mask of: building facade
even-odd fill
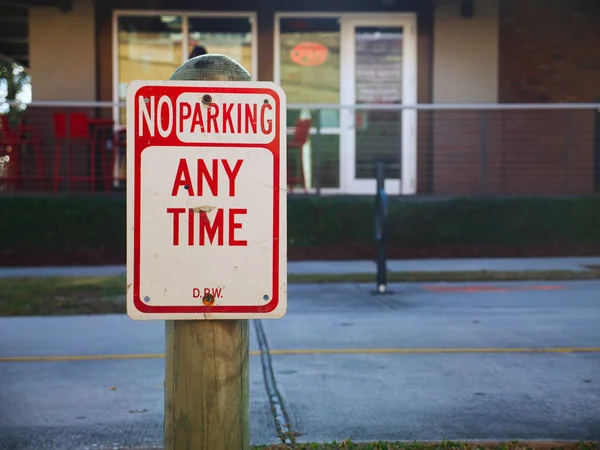
[[[210,53],[223,53],[236,59],[249,70],[255,80],[276,82],[287,92],[290,135],[298,118],[311,118],[312,134],[302,157],[309,188],[339,194],[373,194],[375,160],[386,163],[386,188],[390,193],[455,195],[486,194],[590,194],[600,189],[600,142],[597,110],[583,105],[600,101],[600,2],[593,0],[292,0],[222,0],[214,2],[184,0],[116,1],[76,0],[44,4],[30,2],[27,9],[28,49],[26,63],[31,70],[33,100],[123,102],[128,82],[134,79],[165,79],[200,46]],[[514,103],[582,103],[581,109],[548,108],[529,110],[477,107],[471,104],[500,105]],[[124,109],[116,106],[96,113],[114,119],[117,125],[124,125]],[[385,109],[347,107],[362,104],[385,104]],[[402,108],[413,104],[427,104],[444,108]]]

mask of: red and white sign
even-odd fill
[[[271,82],[138,81],[129,83],[127,97],[127,312],[132,319],[201,319],[280,318],[285,314],[287,306],[286,181],[286,115],[285,93]]]

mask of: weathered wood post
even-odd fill
[[[249,448],[249,320],[166,320],[164,440],[164,450],[244,450]],[[239,63],[225,56],[208,54],[190,59],[175,71],[169,79],[183,81],[251,81],[251,75]]]

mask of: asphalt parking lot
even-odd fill
[[[288,314],[282,319],[255,322],[251,332],[251,440],[253,444],[279,442],[278,431],[263,377],[261,350],[268,353],[283,411],[299,441],[364,440],[510,440],[600,440],[600,338],[600,281],[567,282],[402,284],[390,285],[391,295],[373,296],[371,285],[354,284],[290,285]],[[164,359],[164,324],[160,322],[134,322],[124,315],[36,318],[0,318],[0,449],[160,447],[162,440]],[[258,345],[257,332],[264,333],[268,349]]]

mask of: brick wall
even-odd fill
[[[500,111],[487,113],[485,138],[482,134],[481,113],[457,112],[437,112],[435,120],[435,143],[434,160],[435,174],[434,193],[457,195],[463,194],[540,195],[588,194],[594,191],[594,144],[598,138],[594,123],[594,110],[578,110]],[[500,4],[499,45],[499,103],[523,103],[600,102],[600,0],[502,0]]]
[[[433,135],[434,145],[433,166],[435,171],[434,186],[434,193],[444,195],[468,195],[482,192],[482,172],[481,168],[482,158],[481,133],[479,113],[472,111],[435,111],[431,117],[434,124],[434,131]]]
[[[504,0],[500,3],[499,102],[573,103],[600,102],[600,1],[594,0]],[[594,141],[595,137],[593,111],[539,111],[504,114],[502,147],[506,156],[513,166],[520,163],[528,175],[525,179],[514,170],[505,174],[505,183],[515,192],[521,191],[552,194],[564,193],[575,194],[593,192]]]
[[[417,72],[418,76],[417,83],[417,103],[430,103],[432,100],[432,92],[431,88],[432,78],[433,27],[434,29],[432,10],[419,12],[417,27],[418,32],[417,41],[417,55],[418,63]],[[432,111],[418,111],[417,117],[417,193],[431,193],[433,186],[432,174],[433,170],[432,165],[432,157],[433,141],[432,136],[433,132]]]
[[[500,5],[499,85],[499,102],[589,102],[600,101],[600,0],[501,0]]]
[[[433,163],[435,169],[434,192],[439,195],[575,195],[592,193],[594,188],[593,130],[594,112],[578,110],[558,111],[554,110],[532,111],[503,110],[499,111],[437,111],[434,118],[435,128],[434,136],[435,148]]]

